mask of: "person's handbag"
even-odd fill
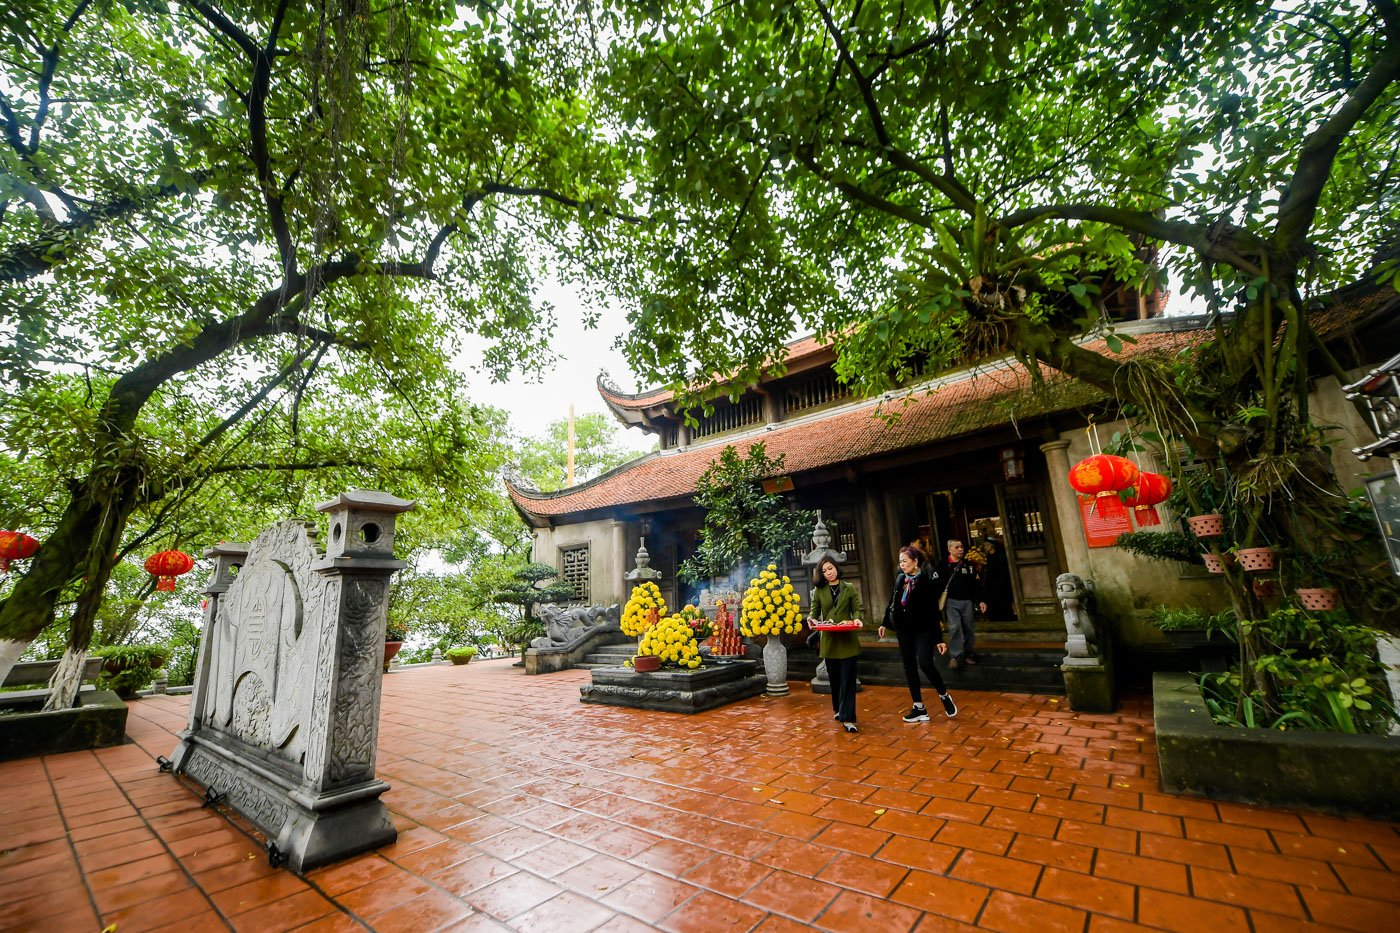
[[[947,589],[945,588],[941,593],[939,598],[938,605],[939,610],[941,611],[945,610],[947,599]]]

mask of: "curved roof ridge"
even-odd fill
[[[616,474],[632,469],[651,459],[664,455],[666,452],[657,450],[646,453],[613,467],[597,476],[571,486],[567,486],[558,490],[546,491],[530,488],[516,481],[522,477],[513,476],[508,472],[503,475],[503,479],[512,497],[518,496],[532,501],[545,501],[583,491],[610,478]]]

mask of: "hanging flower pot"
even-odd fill
[[[1203,562],[1207,571],[1214,574],[1223,574],[1225,571],[1225,563],[1222,557],[1212,553],[1207,553],[1202,556]]]
[[[1325,611],[1337,609],[1340,604],[1340,592],[1335,588],[1298,588],[1295,592],[1303,608],[1312,611]]]
[[[1173,487],[1171,480],[1163,475],[1144,471],[1139,474],[1130,495],[1123,500],[1125,505],[1131,508],[1139,528],[1149,526],[1159,525],[1161,520],[1155,506],[1167,500],[1172,493]]]
[[[192,570],[194,566],[194,560],[190,555],[178,550],[168,550],[156,554],[147,559],[144,566],[146,572],[158,578],[156,591],[173,591],[177,588],[175,578]]]
[[[10,561],[32,557],[39,550],[40,543],[36,538],[21,532],[5,530],[0,532],[0,573],[8,573]]]
[[[1255,595],[1262,599],[1272,598],[1277,595],[1277,581],[1270,578],[1256,578],[1252,580],[1252,588]]]
[[[1274,549],[1268,547],[1239,549],[1235,554],[1241,568],[1247,572],[1255,573],[1268,571],[1273,569],[1275,565]]]
[[[1224,521],[1223,516],[1217,513],[1211,513],[1187,517],[1187,524],[1195,535],[1199,538],[1217,537],[1224,534]]]

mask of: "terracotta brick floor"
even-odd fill
[[[1400,825],[1167,796],[1160,793],[1147,699],[1130,700],[1119,715],[1075,715],[1054,698],[962,692],[960,716],[910,727],[899,720],[908,696],[897,688],[868,688],[859,699],[862,733],[848,737],[830,721],[829,702],[798,683],[788,699],[759,698],[693,717],[585,706],[577,701],[585,671],[528,678],[504,661],[418,669],[386,677],[379,773],[394,786],[385,798],[401,831],[396,845],[300,877],[268,867],[256,839],[153,765],[154,755],[170,753],[189,701],[175,696],[133,702],[125,747],[0,764],[0,928],[43,930],[333,930],[786,930],[883,931],[956,929],[1113,931],[1136,927],[1171,930],[1395,929],[1400,905]]]

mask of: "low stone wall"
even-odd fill
[[[1400,818],[1400,737],[1234,728],[1213,723],[1196,680],[1192,674],[1158,673],[1153,676],[1154,715],[1163,791],[1257,804],[1314,808],[1386,819]]]
[[[128,709],[125,703],[109,690],[89,690],[79,694],[77,705],[71,708],[46,712],[39,711],[44,698],[31,700],[32,711],[20,706],[19,711],[0,716],[0,760],[4,760],[120,745],[124,740]]]

